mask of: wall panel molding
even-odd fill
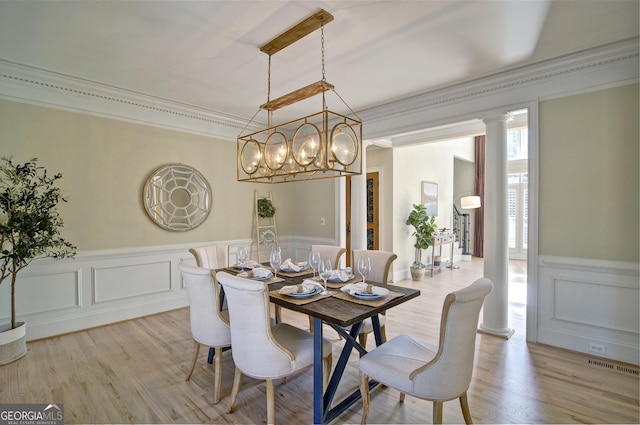
[[[640,363],[640,263],[547,256],[540,256],[538,261],[539,269],[537,316],[538,324],[538,342],[589,354],[634,364]],[[602,350],[597,352],[593,348],[594,344]]]

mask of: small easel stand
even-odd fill
[[[265,199],[273,205],[273,201],[271,191],[269,191],[267,196],[259,196],[256,189],[254,192],[255,215],[256,223],[257,249],[258,262],[262,263],[263,262],[269,261],[270,252],[273,245],[277,245],[277,227],[276,229],[275,211],[271,217],[260,217],[258,204],[261,199]]]

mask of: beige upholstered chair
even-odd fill
[[[270,320],[268,284],[238,277],[225,272],[217,272],[217,278],[224,289],[229,305],[233,359],[236,367],[233,386],[227,412],[230,413],[233,409],[243,374],[256,379],[266,380],[267,408],[267,424],[273,424],[275,419],[275,400],[273,380],[288,376],[312,365],[314,357],[313,342],[313,335],[308,332],[284,323],[272,325]],[[326,384],[332,366],[332,347],[329,341],[323,340],[323,358]]]
[[[322,259],[328,259],[332,260],[332,267],[335,269],[339,267],[340,258],[346,253],[346,249],[338,246],[326,245],[311,245],[311,252],[319,252]]]
[[[376,250],[353,250],[352,261],[352,265],[353,273],[358,277],[357,266],[358,262],[361,257],[366,256],[370,257],[371,269],[365,280],[378,283],[387,284],[390,268],[392,263],[398,256],[394,253]],[[367,335],[373,331],[373,325],[371,319],[367,318],[363,322],[359,332],[359,341],[362,346],[366,348],[367,339]],[[386,316],[383,312],[379,317],[381,332],[382,342],[386,342]]]
[[[229,262],[229,249],[228,245],[210,245],[212,246],[195,247],[188,250],[195,257],[197,266],[200,267],[212,269],[217,269],[227,267]]]
[[[473,368],[478,317],[485,298],[493,289],[493,283],[484,277],[465,288],[448,294],[444,302],[441,320],[439,347],[436,347],[407,335],[400,335],[374,349],[359,359],[360,385],[363,403],[363,412],[362,423],[366,424],[370,404],[368,384],[369,377],[385,385],[401,391],[400,401],[404,400],[405,393],[419,398],[433,401],[433,424],[442,423],[442,406],[444,401],[459,398],[465,422],[470,425],[472,421],[467,400],[467,392],[471,380]]]
[[[187,291],[190,307],[190,319],[192,336],[195,342],[195,351],[191,368],[185,380],[190,380],[197,361],[200,345],[204,345],[214,349],[214,403],[219,402],[222,371],[222,348],[231,346],[231,336],[227,311],[221,311],[218,298],[219,288],[213,276],[211,269],[191,266],[182,261],[178,266]]]

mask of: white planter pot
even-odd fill
[[[10,324],[0,326],[0,365],[4,365],[12,362],[22,357],[27,353],[26,338],[26,326],[24,322],[18,323],[16,328],[10,329]]]
[[[412,280],[416,281],[417,280],[423,280],[425,277],[426,269],[424,268],[410,268],[411,276],[412,276]]]

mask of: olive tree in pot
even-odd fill
[[[410,267],[412,278],[414,280],[423,280],[426,270],[426,266],[422,261],[422,250],[428,249],[432,244],[432,239],[434,234],[437,230],[435,223],[435,216],[428,216],[426,208],[423,204],[414,204],[406,221],[407,225],[413,226],[414,230],[411,236],[415,236],[416,240],[414,245],[415,251],[415,258],[413,263]]]
[[[60,189],[54,185],[62,177],[61,173],[49,176],[44,167],[38,166],[36,157],[23,164],[14,164],[11,159],[2,157],[0,161],[0,284],[10,280],[10,306],[11,318],[8,324],[0,325],[0,366],[14,361],[27,354],[25,322],[16,323],[15,299],[17,276],[20,271],[27,266],[37,257],[52,257],[57,259],[75,256],[76,247],[61,237],[60,231],[63,226],[63,221],[58,210],[58,204],[66,201]]]

